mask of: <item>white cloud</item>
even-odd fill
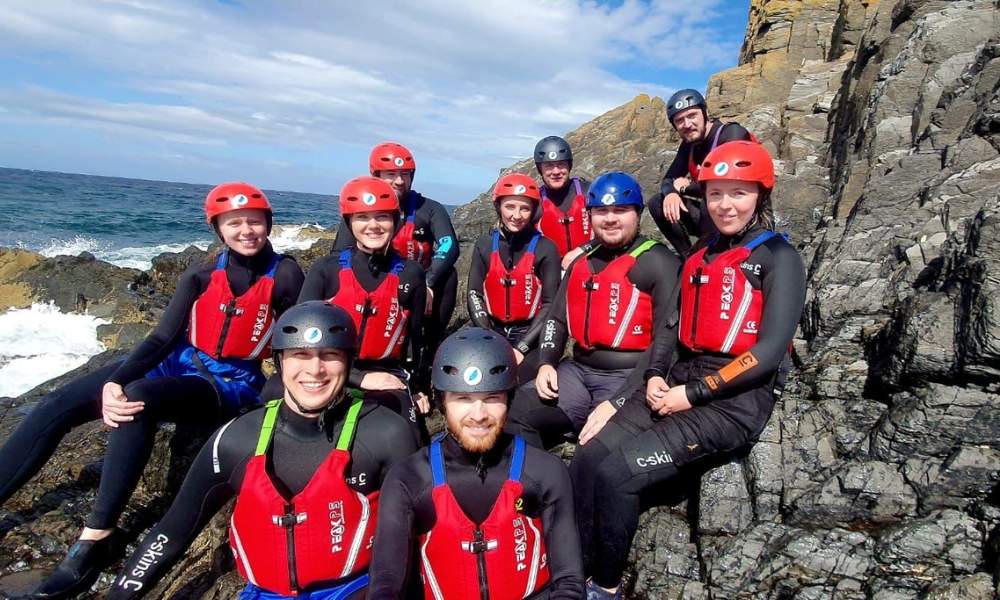
[[[18,56],[34,49],[62,56],[83,75],[91,70],[128,91],[129,102],[97,90],[90,97],[62,92],[31,79],[0,89],[0,103],[9,109],[4,118],[42,119],[183,143],[239,145],[248,142],[302,149],[344,145],[363,147],[384,138],[398,139],[420,151],[496,168],[530,152],[531,138],[565,131],[632,98],[636,93],[668,94],[672,88],[662,82],[631,81],[613,74],[617,66],[629,62],[632,72],[643,72],[642,65],[664,68],[719,66],[735,58],[736,42],[718,43],[711,35],[713,8],[721,0],[701,0],[694,11],[690,0],[628,1],[613,7],[586,0],[409,0],[385,5],[318,0],[237,6],[196,2],[147,3],[139,0],[95,2],[51,0],[33,3],[9,3],[0,10],[0,52]]]

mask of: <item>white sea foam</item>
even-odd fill
[[[142,247],[133,247],[113,248],[110,242],[84,236],[76,236],[69,240],[63,240],[53,239],[44,246],[35,250],[44,256],[51,257],[62,255],[75,256],[83,252],[89,252],[99,259],[121,267],[133,268],[141,270],[151,269],[153,257],[166,252],[178,253],[193,245],[205,251],[211,244],[211,240],[200,240],[188,243],[168,243]],[[23,243],[19,245],[26,247]]]
[[[97,327],[107,321],[87,315],[61,313],[58,308],[50,304],[36,304],[26,309],[13,309],[0,314],[0,396],[17,396],[48,380],[63,374],[83,364],[92,356],[103,351],[104,347],[97,339]]]
[[[293,250],[306,250],[312,247],[318,240],[317,232],[325,231],[325,228],[317,224],[301,224],[299,225],[275,225],[272,231],[270,238],[272,245],[277,252],[287,252]]]

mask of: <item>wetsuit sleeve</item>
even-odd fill
[[[567,287],[569,279],[568,275],[579,260],[586,260],[586,254],[581,254],[570,265],[566,275],[560,283],[554,299],[548,309],[540,335],[539,350],[539,365],[557,366],[563,354],[568,335],[568,326],[566,320]]]
[[[561,268],[560,259],[557,249],[549,240],[541,238],[536,248],[535,271],[541,282],[541,296],[539,309],[526,332],[518,342],[517,347],[522,354],[526,354],[532,349],[537,346],[548,315],[548,310],[556,295],[560,284]]]
[[[275,274],[275,283],[272,295],[272,307],[278,317],[297,303],[306,276],[295,260],[290,257],[285,257],[279,264]]]
[[[467,308],[469,317],[475,326],[488,329],[492,327],[485,303],[484,280],[489,267],[487,262],[490,255],[489,247],[484,248],[484,241],[491,243],[489,234],[481,237],[474,247],[473,254],[471,258],[469,276],[467,288]]]
[[[339,289],[339,264],[336,256],[328,256],[315,263],[304,279],[298,298],[298,303],[314,300],[326,300],[334,296]]]
[[[199,280],[199,274],[212,267],[197,263],[188,268],[181,276],[176,289],[156,328],[132,351],[126,359],[111,376],[108,380],[124,386],[142,377],[165,358],[184,334],[186,330],[190,311],[202,291],[202,286]]]
[[[247,415],[225,425],[209,438],[196,457],[167,513],[148,533],[128,560],[116,580],[107,598],[116,599],[137,598],[156,585],[182,556],[190,544],[205,525],[238,491],[247,462],[252,454],[256,438],[252,429],[259,428],[263,416]]]
[[[572,485],[568,470],[558,459],[551,455],[540,456],[543,452],[536,450],[537,454],[531,453],[527,458],[536,464],[543,463],[544,473],[525,475],[542,479],[536,484],[544,490],[543,497],[544,506],[541,512],[545,544],[549,559],[550,578],[548,600],[578,600],[584,597],[584,580],[579,536],[574,511]]]
[[[426,285],[433,289],[440,278],[444,277],[448,270],[453,268],[459,256],[459,247],[456,234],[450,218],[443,206],[435,201],[430,207],[430,230],[434,240],[435,249],[430,266],[427,272]]]
[[[737,389],[747,389],[765,385],[777,370],[794,336],[804,306],[806,283],[804,265],[797,251],[789,244],[783,241],[772,240],[756,249],[752,256],[759,256],[763,273],[761,288],[764,306],[757,341],[751,348],[717,371],[688,385],[686,391],[688,399],[695,405],[709,403],[711,399],[730,394]]]
[[[690,152],[690,145],[683,141],[678,148],[677,152],[673,160],[665,172],[661,181],[660,192],[664,195],[673,192],[679,193],[674,187],[673,180],[677,178],[688,176],[688,156]]]
[[[348,224],[347,220],[342,218],[338,226],[336,237],[332,249],[331,253],[335,254],[346,248],[353,248],[356,244],[356,240]]]
[[[386,476],[380,492],[378,521],[373,549],[373,556],[369,570],[370,580],[368,598],[403,600],[406,596],[408,577],[412,571],[414,548],[416,539],[415,516],[415,496],[403,476],[406,471],[418,467],[419,463],[411,459],[396,464]]]

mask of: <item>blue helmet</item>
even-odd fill
[[[641,188],[634,178],[627,174],[619,171],[614,171],[603,174],[596,178],[589,188],[586,207],[590,208],[606,206],[635,206],[640,212],[644,206]]]

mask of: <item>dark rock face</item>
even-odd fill
[[[740,66],[713,77],[707,88],[714,115],[748,124],[779,159],[775,209],[808,264],[810,287],[795,350],[796,367],[761,439],[748,454],[694,479],[686,501],[646,511],[632,550],[629,590],[633,598],[713,598],[982,599],[996,597],[1000,553],[1000,201],[1000,11],[993,0],[803,0],[753,0]],[[44,298],[72,311],[82,294],[90,310],[108,310],[110,347],[127,348],[154,323],[179,272],[205,254],[195,250],[156,259],[152,273],[116,269],[85,257],[48,259],[0,249],[0,300],[6,306]],[[0,593],[28,588],[60,559],[92,501],[105,437],[97,425],[76,430],[38,477],[0,511]],[[677,143],[660,99],[641,96],[567,135],[576,156],[575,173],[589,177],[614,168],[635,172],[647,193],[653,193]],[[153,597],[232,597],[239,586],[225,544],[225,514],[219,514]],[[124,524],[133,539],[162,512],[199,435],[165,428]],[[465,254],[459,264],[463,288],[470,246],[496,219],[487,192],[454,214]],[[0,440],[17,424],[25,407],[57,382],[51,382],[10,403],[0,413]],[[323,243],[298,255],[304,268],[329,248]],[[510,170],[534,174],[534,165],[522,161]],[[93,368],[114,356],[108,352],[81,369]],[[95,589],[107,587],[112,569]]]

